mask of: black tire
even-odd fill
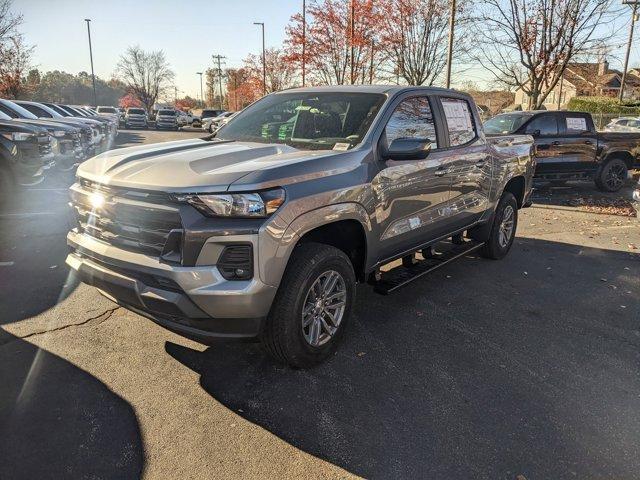
[[[499,202],[494,215],[490,231],[484,245],[480,250],[481,256],[491,259],[501,259],[507,254],[511,247],[515,237],[517,226],[518,209],[517,202],[513,194],[509,192],[504,192]],[[508,211],[511,211],[511,217],[513,221],[511,231],[505,243],[502,238],[501,228],[505,215],[509,215]]]
[[[598,168],[595,177],[595,183],[598,189],[607,192],[615,192],[621,189],[628,177],[628,168],[624,160],[617,158],[612,158]]]
[[[335,247],[317,243],[307,243],[296,247],[289,261],[260,338],[263,348],[277,361],[295,368],[306,368],[319,364],[331,354],[339,342],[348,323],[354,301],[356,280],[352,264],[347,255]],[[335,288],[339,290],[340,278],[344,287],[344,308],[336,331],[330,336],[322,326],[321,334],[325,336],[324,343],[314,346],[304,337],[311,334],[312,325],[303,328],[303,308],[316,281],[321,282],[322,276],[336,271],[339,275]],[[315,303],[307,303],[308,308]],[[324,290],[320,282],[320,291]],[[329,317],[324,317],[327,323]]]

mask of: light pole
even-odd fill
[[[638,2],[636,1],[629,1],[623,1],[623,3],[630,5],[632,8],[632,17],[630,26],[628,42],[624,65],[623,73],[621,83],[619,94],[619,102],[623,101],[624,90],[625,86],[629,58],[631,45],[632,43],[636,17]]]
[[[97,107],[97,100],[95,80],[94,67],[93,62],[92,51],[92,47],[90,27],[90,23],[91,19],[84,19],[87,24],[88,36],[90,55],[91,68],[92,78],[93,91],[94,101],[94,107]]]
[[[450,88],[451,78],[451,69],[453,50],[454,34],[455,18],[456,4],[456,0],[451,0],[450,23],[449,28],[448,51],[447,57],[446,76],[446,88]]]
[[[201,96],[201,100],[203,107],[205,106],[204,103],[203,93],[203,89],[202,78],[203,72],[196,72],[200,77],[200,84]]]
[[[305,87],[305,81],[306,59],[305,57],[306,53],[306,0],[303,0],[303,9],[302,16],[303,14],[302,33],[302,86]]]
[[[263,74],[263,95],[266,95],[266,67],[265,44],[265,30],[264,23],[262,22],[254,22],[254,25],[257,25],[261,26],[262,32],[262,52]]]

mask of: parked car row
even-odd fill
[[[63,171],[71,170],[82,161],[110,148],[118,132],[118,118],[114,115],[100,114],[91,107],[56,104],[48,102],[38,102],[0,99],[0,198],[5,199],[16,185],[30,185],[40,183],[44,178],[46,171],[53,167]]]

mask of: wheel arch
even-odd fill
[[[524,203],[524,199],[526,188],[526,181],[523,175],[517,175],[510,178],[506,183],[503,189],[503,193],[508,192],[512,193],[516,199],[518,208],[522,208]]]
[[[603,159],[602,164],[603,165],[614,159],[620,159],[624,161],[628,169],[632,169],[634,164],[634,158],[630,152],[625,150],[616,150],[608,152]]]
[[[278,249],[277,256],[281,258],[281,271],[269,272],[270,280],[281,277],[293,251],[299,245],[311,242],[321,243],[333,246],[343,251],[352,261],[357,278],[361,281],[365,278],[365,273],[367,269],[371,230],[371,224],[368,214],[362,205],[357,203],[343,203],[323,207],[307,212],[297,217],[287,228]]]

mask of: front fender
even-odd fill
[[[271,246],[262,242],[271,242],[274,236],[266,235],[260,235],[261,248],[260,275],[266,284],[275,286],[279,285],[292,252],[301,237],[313,230],[324,225],[345,220],[354,220],[360,223],[363,228],[368,244],[372,233],[371,222],[368,214],[361,204],[354,202],[348,202],[320,207],[301,214],[294,219],[284,230],[278,241],[275,249]]]

